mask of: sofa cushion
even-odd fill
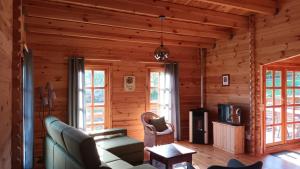
[[[147,164],[143,164],[141,165],[135,166],[129,169],[158,169],[153,166],[148,164]]]
[[[144,152],[142,151],[137,151],[139,152],[135,152],[131,153],[133,152],[127,154],[123,154],[119,156],[122,160],[124,160],[132,165],[136,165],[143,164],[144,158]]]
[[[122,160],[116,160],[118,161],[114,161],[107,163],[106,163],[110,168],[115,169],[128,169],[133,167],[133,166],[126,162]]]
[[[96,144],[102,148],[114,154],[119,157],[125,154],[128,154],[136,152],[143,152],[144,147],[143,142],[141,142],[132,138],[125,136],[121,136],[123,137],[117,137],[109,139],[98,141]]]
[[[101,162],[99,157],[94,139],[81,131],[72,127],[69,127],[62,132],[65,143],[67,150],[71,156],[72,156],[80,163],[87,168],[92,168],[90,169],[98,168],[101,164]]]
[[[161,118],[154,119],[150,119],[150,124],[151,124],[155,127],[156,131],[161,132],[167,129],[168,129],[168,128],[165,121],[164,117],[159,117]]]
[[[61,148],[66,149],[64,141],[62,137],[62,131],[65,129],[71,127],[62,122],[58,119],[52,116],[50,116],[45,119],[45,121],[46,129],[48,134],[53,140],[53,141],[61,146]]]
[[[120,160],[120,158],[115,155],[111,153],[106,150],[103,149],[99,146],[97,146],[97,150],[100,157],[101,162],[107,163],[110,162],[118,160]]]

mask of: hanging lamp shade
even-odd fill
[[[164,60],[168,59],[170,53],[168,49],[164,46],[163,41],[163,21],[165,17],[166,16],[160,16],[161,24],[161,42],[160,46],[156,48],[154,52],[154,56],[157,61],[166,61]]]
[[[157,61],[163,61],[167,59],[168,59],[169,54],[169,50],[162,44],[157,48],[156,48],[154,52],[154,56]]]

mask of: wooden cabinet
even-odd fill
[[[228,152],[235,154],[239,154],[244,153],[245,138],[244,133],[245,129],[244,126],[235,126],[228,124],[217,122],[213,122],[213,138],[214,142],[213,146]]]

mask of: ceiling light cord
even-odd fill
[[[160,30],[161,34],[161,46],[163,46],[163,22],[165,18],[165,16],[160,16],[161,24],[161,32]]]

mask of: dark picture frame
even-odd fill
[[[222,74],[222,86],[230,86],[230,75],[228,74]]]

